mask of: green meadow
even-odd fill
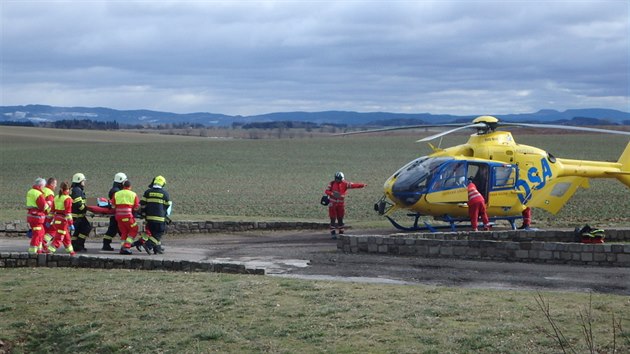
[[[409,286],[298,280],[264,276],[234,275],[211,273],[174,273],[153,271],[103,270],[67,268],[15,268],[0,270],[0,339],[16,353],[442,353],[561,353],[562,348],[539,305],[540,301],[563,336],[563,347],[569,353],[626,353],[630,351],[630,298],[626,296],[559,292],[537,292],[502,290],[482,290],[425,286]]]
[[[80,172],[87,176],[86,193],[88,197],[106,197],[114,174],[122,171],[128,175],[136,191],[142,193],[155,175],[164,175],[167,180],[167,187],[174,201],[173,218],[177,220],[222,219],[326,220],[326,209],[317,203],[335,171],[342,170],[350,181],[368,183],[366,189],[349,191],[346,219],[349,224],[369,226],[389,226],[387,222],[373,211],[373,204],[380,198],[384,181],[406,162],[432,152],[427,144],[414,142],[428,132],[412,132],[403,134],[317,137],[309,138],[253,140],[115,132],[8,127],[0,127],[0,179],[0,220],[23,219],[24,196],[36,176],[53,176],[61,180],[70,180],[73,173]],[[580,189],[557,216],[536,209],[533,222],[540,227],[569,227],[590,223],[605,227],[630,224],[630,194],[627,188],[615,180],[591,180],[591,189]],[[515,133],[516,142],[539,147],[563,158],[617,161],[627,142],[627,138],[613,135],[580,134],[540,135]],[[466,135],[445,137],[440,143],[444,147],[465,143]]]

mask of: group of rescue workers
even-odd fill
[[[125,173],[120,172],[114,175],[114,183],[109,192],[107,205],[91,211],[84,191],[86,178],[82,173],[73,174],[71,185],[65,181],[61,183],[56,194],[57,182],[56,178],[37,178],[26,196],[27,218],[31,240],[28,253],[55,253],[62,245],[70,255],[86,251],[85,242],[92,229],[92,225],[87,218],[88,212],[108,214],[110,218],[109,226],[103,238],[102,251],[114,251],[111,242],[118,233],[121,241],[120,254],[132,254],[131,248],[135,246],[139,250],[144,249],[147,253],[162,254],[164,251],[161,240],[166,231],[172,204],[169,194],[164,188],[167,180],[162,176],[154,177],[141,198],[131,189],[131,183]],[[140,235],[136,217],[145,219],[145,232]]]
[[[78,252],[86,251],[85,242],[93,227],[86,217],[90,207],[86,205],[86,196],[84,190],[86,178],[82,173],[75,173],[72,178],[72,184],[62,182],[56,195],[54,191],[57,186],[57,181],[54,177],[47,180],[38,177],[26,196],[27,214],[31,237],[29,253],[54,253],[62,244],[70,255],[74,255]],[[142,247],[147,253],[162,254],[164,251],[161,240],[166,231],[166,227],[172,204],[169,194],[164,188],[166,181],[163,176],[158,176],[153,179],[141,199],[131,189],[131,184],[125,173],[120,172],[115,174],[113,184],[108,194],[107,210],[106,214],[111,214],[108,228],[103,237],[102,251],[115,251],[111,244],[116,234],[121,236],[120,254],[132,254],[131,248],[135,246],[140,251]],[[330,234],[333,239],[344,233],[345,197],[349,189],[364,188],[367,184],[346,181],[343,172],[336,172],[333,180],[327,186],[322,204],[327,205],[330,222]],[[468,192],[468,210],[473,232],[478,230],[478,219],[482,221],[484,230],[490,230],[490,225],[483,195],[479,192],[471,178],[465,182]],[[523,225],[519,229],[528,228],[531,221],[531,212],[528,207],[523,213]],[[140,235],[136,217],[144,218],[145,222],[145,231]]]

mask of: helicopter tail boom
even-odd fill
[[[562,167],[558,177],[574,177],[597,178],[615,178],[628,187],[630,187],[630,144],[629,142],[624,151],[617,162],[594,161],[565,159],[558,159]]]

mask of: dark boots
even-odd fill
[[[142,248],[140,247],[144,247],[144,241],[142,239],[138,239],[132,243],[132,246],[136,248],[138,252],[139,251],[142,251]]]
[[[72,240],[72,245],[75,252],[86,252],[87,250],[85,247],[85,238],[80,238],[80,237],[75,240]]]
[[[154,247],[153,245],[153,250],[154,254],[163,254],[164,252],[164,251],[161,245],[155,245]]]
[[[143,245],[143,247],[147,254],[151,255],[151,252],[154,248],[153,244],[150,242],[145,242]]]
[[[110,239],[105,239],[104,237],[103,242],[102,251],[114,251],[114,249],[111,245],[112,240]]]

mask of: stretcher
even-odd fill
[[[115,215],[115,209],[111,205],[110,201],[106,198],[88,198],[86,203],[88,211],[92,213],[91,217],[109,217]],[[169,217],[171,211],[172,203],[167,210],[167,215],[165,218],[166,224],[171,224],[172,221]],[[144,218],[138,213],[134,216],[138,219]]]
[[[86,202],[88,211],[92,213],[94,217],[95,216],[103,216],[107,217],[111,216],[115,214],[115,209],[112,208],[110,203],[107,198],[88,198],[87,203]]]

